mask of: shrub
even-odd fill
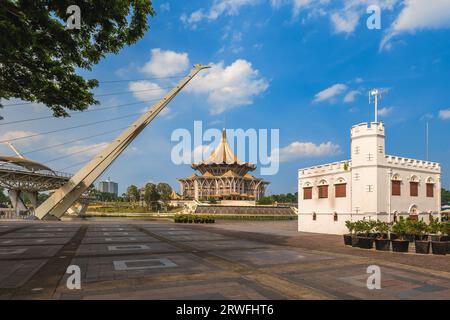
[[[402,217],[399,218],[401,219],[397,221],[392,227],[392,231],[397,235],[400,240],[405,240],[405,239],[408,234],[408,225],[406,220]]]
[[[375,225],[374,230],[381,235],[381,238],[387,238],[387,236],[390,230],[390,227],[389,223],[385,222],[377,221]]]
[[[215,219],[211,216],[205,215],[185,214],[178,214],[174,216],[174,222],[177,223],[214,223]]]
[[[345,222],[345,224],[350,234],[354,234],[353,233],[355,229],[355,222],[349,221],[349,220]]]
[[[430,221],[428,226],[430,234],[438,234],[441,230],[441,223],[440,223],[438,218],[434,218],[432,217],[434,216],[430,215]]]

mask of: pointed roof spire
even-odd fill
[[[244,164],[244,162],[239,160],[233,152],[230,147],[227,141],[226,129],[222,129],[222,137],[220,142],[218,146],[211,154],[209,158],[206,159],[201,163],[206,164],[236,164],[234,163],[240,164]]]

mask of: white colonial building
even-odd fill
[[[387,155],[385,153],[385,128],[383,122],[374,122],[370,124],[364,123],[351,127],[351,160],[300,169],[298,173],[299,203],[298,209],[299,213],[298,226],[299,231],[334,234],[343,234],[347,232],[345,221],[350,220],[371,219],[385,221],[394,221],[401,216],[422,219],[428,221],[430,213],[438,217],[440,208],[441,169],[439,163]]]

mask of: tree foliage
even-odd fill
[[[146,202],[147,206],[152,207],[157,206],[157,202],[160,198],[160,194],[158,192],[157,185],[156,185],[152,183],[148,183],[145,185],[144,200]]]
[[[298,201],[298,194],[297,192],[294,194],[291,193],[285,194],[274,195],[263,197],[258,201],[259,204],[264,205],[274,204],[275,202],[280,203],[297,203]]]
[[[158,183],[157,188],[157,190],[160,196],[160,200],[161,200],[166,203],[170,201],[170,198],[172,193],[172,189],[170,185],[166,183]]]
[[[140,194],[138,189],[137,186],[133,185],[130,185],[127,189],[126,195],[127,195],[128,200],[134,202],[139,200],[140,198]]]
[[[98,103],[90,91],[99,84],[95,79],[87,80],[75,73],[76,68],[91,70],[106,54],[118,52],[123,46],[132,44],[142,37],[149,26],[147,17],[155,15],[151,0],[42,0],[38,1],[16,0],[2,0],[0,8],[0,76],[0,98],[8,99],[13,98],[46,104],[53,112],[54,116],[68,116],[67,110],[84,110],[90,105]],[[81,11],[81,29],[66,29],[66,22],[70,15],[66,13],[67,7],[77,4]]]
[[[442,205],[446,205],[450,204],[450,191],[447,190],[443,188],[441,190],[441,203]]]

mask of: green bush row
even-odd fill
[[[185,214],[176,214],[174,217],[174,222],[177,223],[214,223],[215,221],[214,217],[210,215],[205,215]]]
[[[235,215],[231,214],[227,215],[223,215],[214,215],[214,217],[218,220],[236,220],[257,221],[271,221],[278,220],[276,221],[293,220],[297,220],[299,216],[295,215]]]
[[[440,222],[436,219],[430,216],[430,221],[428,224],[421,220],[404,219],[402,216],[396,223],[390,223],[378,221],[361,220],[352,222],[353,221],[346,221],[346,226],[351,234],[365,234],[367,235],[373,232],[376,232],[382,235],[386,235],[390,232],[393,232],[398,235],[401,240],[409,235],[419,237],[429,234],[435,234],[450,235],[450,222]]]

